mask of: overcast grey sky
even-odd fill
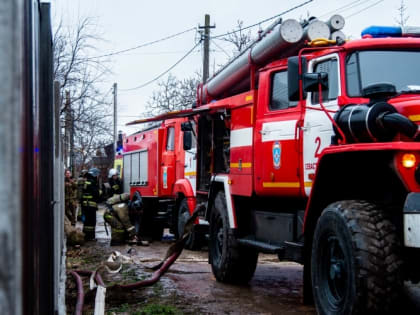
[[[54,21],[62,20],[65,25],[76,25],[78,17],[95,17],[98,29],[105,41],[98,44],[97,53],[101,55],[147,43],[204,24],[204,14],[211,14],[211,24],[215,23],[216,28],[211,30],[212,35],[222,34],[235,29],[238,20],[242,20],[245,26],[251,25],[278,14],[290,8],[305,2],[305,0],[210,0],[206,1],[188,0],[167,1],[161,0],[119,0],[51,0]],[[132,88],[149,81],[168,69],[194,46],[198,37],[194,30],[174,38],[126,53],[111,57],[112,73],[104,84],[104,92],[108,91],[115,81],[120,89]],[[346,17],[346,24],[343,30],[346,35],[359,39],[361,30],[370,25],[395,25],[401,0],[315,0],[305,6],[285,15],[284,18],[295,18],[306,17],[308,13],[325,21],[336,12]],[[143,88],[128,92],[119,90],[118,95],[119,106],[118,117],[118,129],[128,133],[136,131],[139,127],[125,127],[124,123],[143,116],[144,105],[157,87],[156,82]],[[198,46],[190,55],[170,72],[179,78],[190,77],[196,71],[202,71],[202,47]],[[218,40],[211,43],[210,74],[214,67],[227,61],[225,51],[231,54],[233,49],[228,43]],[[407,25],[420,26],[420,0],[404,0],[409,18]],[[257,35],[258,27],[253,27],[251,31],[253,35]],[[262,28],[268,26],[271,22],[261,24]]]

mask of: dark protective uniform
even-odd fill
[[[72,225],[75,225],[76,221],[77,198],[77,185],[75,181],[71,178],[65,178],[65,213]]]
[[[100,195],[99,190],[97,179],[90,173],[86,173],[86,179],[82,191],[82,214],[85,218],[83,229],[83,231],[85,234],[85,240],[95,240],[96,213],[98,209],[98,204]]]
[[[108,209],[104,214],[104,219],[111,227],[111,246],[116,245],[124,244],[127,240],[132,241],[136,241],[136,233],[135,228],[131,222],[129,216],[129,207],[128,203],[130,202],[129,195],[128,193],[123,194],[115,195],[107,200],[106,204]]]
[[[109,179],[109,183],[111,190],[111,196],[116,195],[118,195],[122,194],[122,184],[120,179],[119,178],[113,179],[115,178],[111,178]]]
[[[80,221],[84,222],[84,218],[85,219],[83,212],[82,214],[82,198],[84,185],[86,180],[86,176],[87,170],[82,170],[77,180],[77,199],[79,206],[77,216],[77,220]]]

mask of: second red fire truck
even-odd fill
[[[185,118],[177,118],[165,120],[141,131],[128,136],[123,139],[123,179],[124,191],[130,192],[131,200],[142,199],[144,205],[141,226],[139,230],[143,233],[156,239],[161,239],[164,227],[168,227],[177,237],[183,234],[184,225],[195,207],[196,171],[196,146],[192,132],[196,129],[195,123]],[[203,221],[199,221],[194,233],[190,237],[186,246],[190,249],[197,249],[203,244],[204,236],[201,227],[207,223]],[[159,117],[153,120],[162,120]],[[185,133],[181,130],[190,131]]]

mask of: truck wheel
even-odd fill
[[[178,238],[182,237],[182,236],[184,232],[184,228],[187,221],[188,221],[190,217],[190,213],[186,198],[185,198],[181,200],[178,212],[178,219],[177,226],[178,234]],[[197,250],[201,248],[202,243],[202,239],[201,239],[199,234],[193,230],[190,234],[185,245],[185,248],[192,250]]]
[[[223,191],[219,191],[214,201],[210,218],[210,235],[209,254],[213,273],[218,281],[222,282],[243,284],[248,282],[252,278],[256,268],[258,257],[258,252],[253,249],[239,246],[233,233],[229,226],[225,195]]]
[[[159,241],[161,241],[164,233],[164,227],[163,223],[157,222],[159,223],[154,222],[153,225],[151,233],[152,240]]]
[[[395,226],[385,218],[384,213],[374,204],[362,201],[349,200],[332,203],[322,213],[317,224],[313,240],[311,264],[312,272],[312,281],[315,304],[319,314],[382,314],[390,312],[392,305],[396,300],[402,288],[401,263],[398,253],[400,247],[397,239]]]

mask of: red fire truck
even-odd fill
[[[142,226],[138,228],[143,233],[156,239],[161,239],[164,227],[168,227],[177,237],[183,234],[184,225],[195,207],[196,153],[196,147],[191,134],[180,130],[195,131],[195,123],[185,118],[179,118],[165,120],[158,116],[155,121],[163,120],[162,122],[126,137],[123,140],[123,179],[124,191],[130,192],[131,200],[142,199],[144,206],[142,218]],[[196,249],[202,245],[203,237],[201,226],[206,225],[204,220],[197,222],[197,226],[187,242],[187,248]],[[184,146],[184,137],[188,137],[189,147]]]
[[[345,21],[340,17],[333,17],[327,24],[315,19],[302,24],[292,20],[276,23],[243,53],[231,62],[205,84],[198,87],[197,108],[166,116],[171,117],[192,115],[197,123],[197,203],[204,202],[207,206],[205,217],[209,222],[209,261],[216,279],[223,282],[242,283],[249,281],[254,273],[259,252],[278,254],[279,259],[300,262],[304,267],[304,302],[314,301],[319,314],[360,314],[389,312],[401,291],[404,279],[420,281],[420,138],[417,133],[420,119],[420,39],[413,29],[373,27],[366,29],[361,40],[343,41],[340,35],[331,40],[330,33],[338,31]]]

